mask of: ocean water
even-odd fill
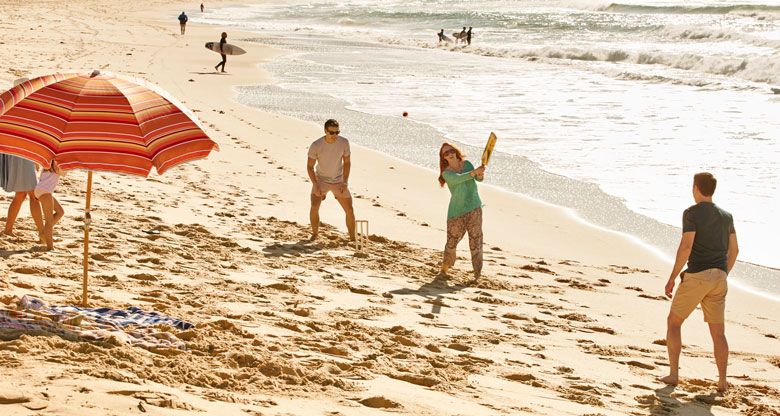
[[[437,0],[429,1],[367,0],[314,1],[231,6],[191,15],[193,22],[233,25],[257,33],[256,37],[231,41],[269,44],[293,52],[262,66],[276,76],[276,84],[240,87],[240,102],[320,124],[325,118],[338,117],[346,136],[355,142],[427,167],[436,168],[436,149],[445,140],[459,144],[476,160],[490,131],[499,136],[487,183],[570,208],[590,223],[632,235],[672,256],[679,240],[682,210],[692,204],[691,183],[694,172],[710,171],[720,180],[714,201],[733,213],[740,243],[740,263],[733,274],[736,283],[780,299],[780,256],[773,240],[780,232],[780,219],[775,213],[780,205],[780,96],[770,89],[780,87],[780,1],[646,1],[616,3],[588,0]],[[465,25],[475,27],[471,46],[438,42],[436,34],[442,27],[450,38]]]

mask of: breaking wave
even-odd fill
[[[540,59],[555,63],[556,60],[625,63],[641,65],[656,65],[704,74],[735,77],[746,81],[773,84],[780,84],[780,56],[753,56],[746,58],[734,58],[714,56],[706,56],[686,53],[680,54],[665,52],[639,52],[616,49],[583,49],[575,47],[564,47],[552,46],[530,49],[507,49],[488,47],[465,47],[450,44],[442,45],[431,42],[419,42],[411,45],[404,41],[396,39],[382,39],[383,43],[428,48],[435,48],[493,57],[516,58],[533,60]]]
[[[770,5],[754,5],[750,4],[717,6],[713,5],[701,6],[659,6],[613,3],[599,10],[604,11],[626,13],[643,13],[648,14],[652,13],[659,14],[728,14],[733,13],[750,14],[754,14],[763,12],[776,14],[780,14],[780,6]]]

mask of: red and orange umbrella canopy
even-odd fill
[[[20,84],[0,95],[0,153],[8,153],[29,159],[48,167],[52,159],[56,159],[62,169],[83,169],[134,174],[147,177],[153,165],[159,174],[178,164],[205,157],[213,150],[218,150],[217,144],[209,138],[185,107],[164,91],[142,80],[96,71],[92,73],[59,73],[36,78]]]

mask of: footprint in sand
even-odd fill
[[[374,408],[402,408],[402,405],[399,403],[381,396],[376,396],[368,398],[357,401],[361,404],[367,407]]]

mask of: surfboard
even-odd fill
[[[483,166],[487,166],[489,162],[491,156],[493,152],[494,147],[497,140],[495,133],[491,132],[483,152],[481,161]]]
[[[220,52],[219,42],[205,42],[205,48],[212,51],[219,53],[223,53],[227,55],[241,55],[246,53],[246,51],[239,47],[231,44],[227,43],[223,45],[223,50],[224,51]]]

